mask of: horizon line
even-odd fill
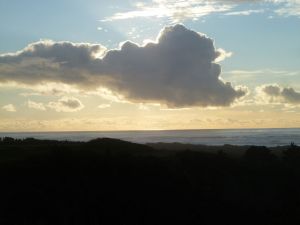
[[[135,130],[75,130],[71,131],[66,130],[62,131],[37,131],[39,130],[31,131],[0,131],[0,135],[2,133],[75,133],[84,132],[88,133],[105,132],[149,132],[168,131],[191,131],[218,130],[270,130],[275,129],[273,130],[282,129],[300,129],[300,127],[274,127],[272,128],[268,127],[265,127],[261,128],[207,128],[187,129],[155,129]]]

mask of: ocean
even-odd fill
[[[109,137],[110,138],[115,138],[137,143],[156,143],[160,142],[169,143],[173,143],[175,142],[182,143],[212,145],[222,145],[226,144],[235,145],[253,145],[276,146],[288,145],[292,142],[298,145],[300,144],[300,128],[289,128],[285,129],[213,129],[191,130],[176,130],[154,131],[88,131],[78,132],[80,131],[72,132],[0,132],[0,137],[11,137],[21,139],[31,137],[39,139],[56,140],[83,141],[88,141],[97,138]]]

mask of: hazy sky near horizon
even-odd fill
[[[95,0],[69,0],[35,1],[0,0],[0,100],[0,131],[123,130],[226,128],[287,127],[300,127],[300,0],[213,0],[209,1],[153,0],[146,1],[124,0],[109,1]]]

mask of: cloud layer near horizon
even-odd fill
[[[272,103],[284,103],[291,104],[295,105],[300,104],[300,92],[298,92],[292,88],[290,87],[288,88],[284,87],[280,87],[280,86],[276,84],[273,84],[269,85],[264,85],[260,87],[258,87],[258,92],[262,93],[263,95],[259,94],[264,98],[265,101]]]
[[[236,100],[246,94],[246,90],[233,88],[229,82],[224,82],[220,79],[221,67],[215,62],[229,54],[222,50],[215,49],[213,40],[204,35],[188,29],[182,25],[176,25],[162,29],[156,43],[149,43],[143,46],[127,41],[117,50],[107,50],[102,45],[81,43],[42,41],[31,44],[21,51],[11,54],[0,55],[0,82],[14,82],[29,85],[38,85],[49,82],[55,82],[73,85],[82,90],[90,91],[102,87],[121,95],[126,99],[133,102],[153,102],[165,104],[171,107],[212,106],[228,106]]]

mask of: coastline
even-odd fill
[[[22,132],[10,133],[0,132],[0,137],[8,136],[19,139],[30,138],[53,140],[84,141],[89,141],[98,138],[113,138],[142,144],[151,143],[172,143],[176,142],[184,144],[211,145],[221,146],[225,144],[242,146],[245,145],[262,145],[270,147],[289,145],[292,142],[299,144],[300,138],[300,129],[296,128],[291,129],[223,129],[201,130],[174,130],[170,131],[166,130],[160,131],[104,131],[99,132],[97,131],[73,132]]]

